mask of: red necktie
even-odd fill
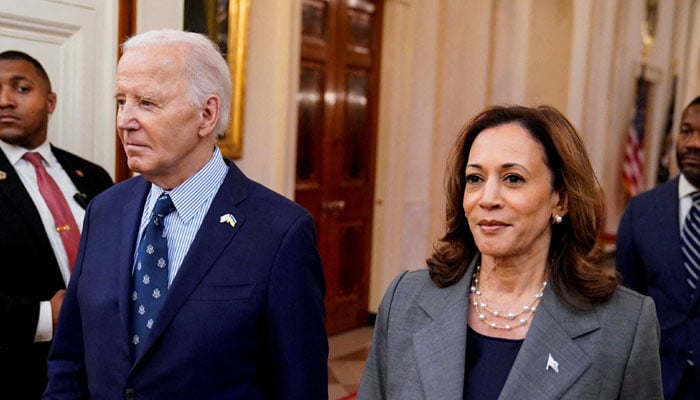
[[[32,164],[35,168],[38,186],[41,193],[53,217],[56,229],[61,238],[68,257],[69,267],[70,271],[72,272],[80,240],[80,232],[71,210],[62,192],[57,184],[54,180],[47,172],[42,163],[42,158],[40,154],[35,152],[28,152],[24,154],[23,158]]]

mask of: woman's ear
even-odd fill
[[[568,212],[568,198],[567,194],[563,191],[562,191],[558,193],[559,198],[552,212],[553,215],[560,215],[561,217],[565,216]]]

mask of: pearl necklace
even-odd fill
[[[472,277],[473,281],[470,291],[473,297],[472,303],[480,321],[494,329],[503,329],[508,331],[519,326],[525,326],[536,310],[536,306],[542,297],[548,281],[544,281],[540,290],[535,294],[530,302],[522,307],[518,312],[509,312],[505,313],[491,309],[481,296],[481,292],[479,289],[479,279],[480,265],[477,265],[476,270]],[[506,320],[505,325],[500,325],[495,322],[491,321],[486,317],[486,312],[494,317]]]

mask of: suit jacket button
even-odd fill
[[[696,319],[697,315],[697,314],[696,310],[692,309],[688,314],[689,319],[693,320]]]
[[[133,389],[126,389],[124,393],[124,396],[125,400],[135,400],[136,398],[136,391]]]

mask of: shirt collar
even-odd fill
[[[192,176],[176,187],[168,192],[176,209],[177,214],[186,222],[194,217],[201,204],[206,201],[213,190],[218,190],[219,185],[213,183],[218,183],[222,181],[228,172],[228,168],[218,147],[219,146],[215,146],[212,156],[205,166],[198,171]],[[152,183],[146,206],[150,210],[159,196],[166,190]]]
[[[23,147],[7,143],[1,140],[0,141],[0,148],[5,154],[9,161],[14,167],[23,156],[27,152],[35,152],[40,153],[42,157],[51,168],[57,161],[51,150],[50,142],[46,139],[41,145],[34,149],[29,150]]]

